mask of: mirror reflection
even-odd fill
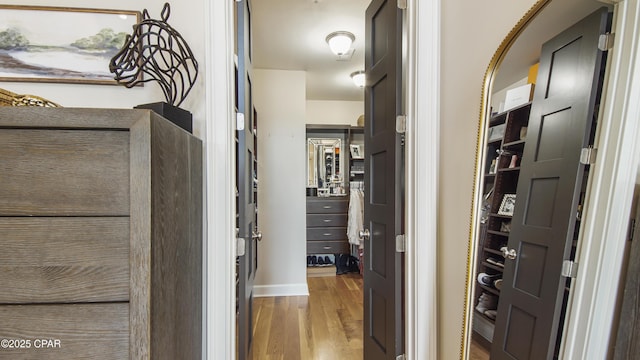
[[[472,234],[471,287],[468,308],[471,329],[464,329],[473,359],[506,358],[553,358],[558,356],[563,337],[563,318],[566,313],[571,284],[570,264],[578,245],[581,207],[585,199],[588,167],[579,164],[580,152],[593,143],[597,127],[598,106],[605,72],[606,53],[598,50],[598,32],[611,26],[611,10],[596,0],[555,0],[548,3],[521,33],[507,42],[508,53],[502,55],[503,47],[496,52],[497,58],[487,73],[488,94],[482,114],[486,114],[480,125],[483,136],[478,147],[479,156],[474,227]]]
[[[342,140],[339,138],[307,138],[307,188],[317,188],[317,196],[344,195],[344,181],[341,170],[341,164],[343,164],[342,145]]]

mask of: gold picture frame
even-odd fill
[[[109,70],[109,60],[123,45],[125,37],[131,33],[133,25],[139,22],[141,16],[139,11],[59,7],[4,5],[0,5],[0,81],[30,82],[78,83],[118,85]]]

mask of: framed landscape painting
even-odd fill
[[[117,84],[109,70],[109,61],[118,51],[124,43],[126,36],[132,33],[132,28],[140,19],[140,13],[136,11],[48,7],[0,5],[0,81],[14,81],[108,84]]]

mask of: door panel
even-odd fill
[[[395,237],[402,233],[402,175],[403,171],[401,137],[395,130],[396,116],[402,113],[401,72],[402,12],[397,8],[396,1],[386,0],[373,0],[366,11],[366,35],[365,68],[367,83],[365,90],[365,173],[367,177],[365,184],[365,208],[364,223],[371,235],[364,242],[364,358],[368,360],[393,359],[404,352],[402,279],[403,273],[403,256],[395,251]]]
[[[588,146],[593,138],[595,111],[601,88],[601,68],[604,64],[605,53],[597,49],[599,35],[606,32],[609,21],[607,8],[602,8],[543,45],[538,77],[529,122],[528,134],[522,160],[508,247],[516,250],[517,256],[514,260],[505,259],[505,269],[491,354],[491,359],[553,359],[561,321],[567,281],[561,274],[563,261],[571,258],[579,202],[585,174],[585,165],[580,164],[581,149]]]
[[[238,58],[237,71],[237,111],[244,120],[244,126],[239,127],[237,133],[237,212],[238,238],[244,239],[245,253],[237,258],[238,270],[237,277],[238,281],[237,348],[238,359],[242,360],[247,359],[251,346],[253,330],[253,286],[257,264],[257,245],[254,235],[257,231],[256,226],[256,191],[254,179],[257,179],[255,163],[256,159],[255,114],[252,101],[251,78],[250,7],[248,0],[237,1],[236,15],[237,53]]]

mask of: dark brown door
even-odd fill
[[[403,315],[403,255],[396,251],[395,242],[396,236],[402,234],[402,196],[403,164],[401,135],[396,132],[396,116],[402,113],[401,73],[402,15],[395,0],[373,0],[366,11],[366,35],[365,68],[367,83],[365,90],[365,171],[367,175],[365,183],[365,213],[364,226],[371,234],[364,239],[364,360],[393,359],[404,352]]]
[[[237,58],[236,100],[238,117],[237,122],[237,212],[238,250],[239,255],[237,259],[237,300],[238,304],[237,323],[237,351],[239,360],[247,359],[251,347],[253,330],[253,286],[257,264],[257,227],[256,210],[257,190],[256,141],[256,118],[252,100],[251,83],[251,46],[250,5],[248,0],[237,1],[236,16]]]
[[[601,88],[601,74],[604,64],[605,53],[597,49],[599,36],[607,31],[609,15],[605,7],[574,25],[543,45],[539,69],[519,178],[515,206],[507,250],[515,250],[514,258],[505,258],[504,284],[501,293],[491,355],[491,359],[551,359],[554,355],[566,289],[566,278],[561,275],[563,261],[570,259],[574,238],[580,194],[585,174],[585,166],[580,163],[581,149],[589,145],[593,137],[594,121]]]

